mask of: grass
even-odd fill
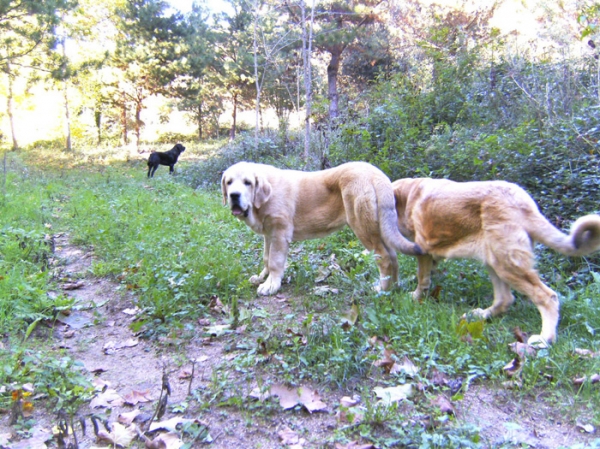
[[[49,376],[45,371],[11,369],[32,350],[26,337],[37,321],[52,320],[57,312],[71,306],[67,297],[48,294],[54,283],[49,266],[52,233],[69,232],[72,241],[95,252],[94,275],[116,278],[124,290],[134,290],[143,315],[133,326],[143,337],[156,341],[178,329],[186,339],[195,333],[194,321],[209,315],[210,300],[217,297],[228,307],[231,319],[248,328],[243,342],[230,335],[231,345],[245,349],[232,363],[237,374],[249,379],[264,378],[266,382],[284,381],[296,385],[308,380],[325,387],[368,396],[373,384],[388,386],[406,382],[420,382],[429,388],[418,395],[451,394],[448,386],[433,385],[431,378],[437,371],[453,379],[462,378],[463,387],[480,382],[498,386],[506,380],[502,367],[514,356],[509,350],[515,326],[532,333],[540,329],[539,313],[530,302],[518,299],[508,314],[486,323],[468,344],[459,330],[460,317],[471,309],[491,302],[491,286],[483,268],[470,260],[441,262],[433,283],[441,287],[437,296],[416,304],[407,293],[415,287],[415,261],[408,257],[400,257],[401,287],[392,293],[376,295],[370,286],[378,279],[374,261],[348,229],[324,239],[293,243],[290,253],[285,291],[291,298],[291,313],[279,317],[256,301],[255,288],[246,280],[260,269],[262,239],[230,216],[222,204],[217,185],[196,189],[185,176],[171,177],[160,171],[152,181],[146,180],[144,167],[137,162],[115,162],[105,165],[75,163],[67,167],[64,158],[41,153],[23,155],[10,154],[4,197],[0,199],[0,325],[7,344],[0,351],[0,385]],[[600,399],[600,389],[588,383],[576,388],[571,379],[600,372],[600,358],[582,358],[574,355],[575,347],[600,351],[600,309],[597,303],[600,292],[600,275],[594,282],[573,288],[567,284],[568,273],[557,273],[551,265],[541,265],[540,271],[552,280],[563,301],[558,343],[527,362],[520,376],[522,397],[546,390],[554,394],[549,399],[568,416],[574,403],[584,410],[593,425],[600,426],[600,413],[596,407],[586,408]],[[415,399],[412,410],[380,410],[371,404],[368,418],[359,426],[350,426],[335,437],[340,441],[360,434],[383,447],[419,442],[424,447],[475,447],[476,430],[443,426],[431,433],[414,432],[401,425],[409,416],[432,413]],[[215,370],[209,390],[197,393],[208,405],[221,403],[239,409],[258,406],[244,402],[224,363],[222,371]],[[414,380],[403,374],[388,377],[373,363],[382,358],[382,344],[394,351],[400,359],[406,356],[421,369]],[[339,293],[315,294],[315,280],[325,268],[331,272],[325,283]],[[354,302],[359,308],[358,323],[348,328],[341,325]],[[70,391],[86,391],[78,377]],[[176,167],[185,173],[185,162]],[[459,400],[461,392],[451,392]],[[279,363],[266,363],[276,357]]]

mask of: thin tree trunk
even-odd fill
[[[6,71],[8,78],[8,84],[7,107],[7,114],[9,118],[9,122],[10,126],[12,141],[13,145],[12,146],[13,150],[17,150],[19,148],[17,139],[16,135],[14,119],[13,108],[13,79],[10,66],[7,62],[6,67]]]
[[[63,81],[64,85],[63,91],[64,97],[65,119],[65,123],[66,145],[66,150],[71,152],[72,148],[71,138],[70,119],[70,113],[68,95],[68,85],[67,81]]]
[[[122,103],[121,120],[122,130],[123,146],[124,146],[128,145],[128,141],[127,118],[127,104],[124,91],[123,93],[122,91]]]
[[[68,97],[68,82],[66,76],[66,50],[65,37],[62,40],[63,61],[62,68],[62,75],[66,78],[63,81],[63,93],[64,97],[65,119],[65,126],[66,148],[67,152],[72,150],[71,138],[69,102]]]
[[[258,73],[258,39],[257,35],[258,23],[258,0],[255,0],[254,5],[254,11],[255,15],[254,22],[253,51],[254,49],[254,69],[256,89],[255,131],[255,151],[258,155],[259,135],[259,120],[260,108],[261,88]]]
[[[237,116],[237,93],[233,95],[233,102],[232,121],[232,125],[230,131],[230,139],[232,142],[235,138],[236,134],[236,130],[237,122],[236,124]]]
[[[306,108],[305,121],[305,140],[304,157],[305,163],[308,163],[310,154],[310,121],[312,102],[312,72],[311,68],[312,46],[312,37],[314,18],[314,0],[311,1],[311,16],[309,25],[309,30],[307,30],[305,4],[303,0],[302,5],[302,34],[303,52],[304,78],[304,83],[306,99],[305,110]]]
[[[341,57],[343,51],[343,47],[337,46],[331,50],[331,59],[327,68],[328,82],[328,97],[330,102],[329,107],[329,115],[331,126],[334,126],[339,113],[339,108],[338,103],[339,97],[337,87],[337,82]]]

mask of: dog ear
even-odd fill
[[[223,200],[223,205],[226,205],[227,203],[227,191],[225,181],[225,172],[222,176],[221,184]]]
[[[259,208],[267,202],[271,195],[272,191],[272,186],[265,177],[260,175],[255,176],[256,181],[253,206]]]

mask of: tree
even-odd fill
[[[253,22],[251,5],[248,0],[228,0],[233,12],[230,16],[227,12],[221,13],[217,28],[218,35],[217,48],[217,56],[220,60],[222,69],[220,75],[221,83],[228,93],[232,104],[232,125],[230,129],[230,140],[234,140],[237,129],[237,113],[239,107],[250,104],[254,96],[253,81],[253,51],[252,26]]]
[[[186,50],[182,73],[180,73],[173,84],[172,94],[178,99],[177,108],[187,112],[197,127],[198,140],[201,140],[205,134],[204,130],[208,119],[212,116],[218,116],[223,110],[222,100],[223,94],[222,89],[218,82],[218,76],[222,71],[221,62],[216,56],[215,49],[216,35],[209,26],[208,21],[210,16],[208,12],[198,4],[194,4],[191,11],[185,19],[188,30],[185,39]]]
[[[8,83],[7,112],[10,121],[13,149],[18,149],[18,143],[14,128],[13,102],[14,98],[13,82],[18,72],[19,67],[35,68],[39,66],[39,61],[36,61],[36,55],[43,51],[54,47],[56,43],[56,28],[63,14],[77,5],[76,0],[5,0],[0,2],[0,70],[6,75]]]
[[[119,79],[113,83],[113,101],[121,110],[121,120],[123,143],[128,144],[127,130],[128,126],[128,110],[131,105],[134,112],[133,125],[136,137],[136,146],[139,146],[143,124],[141,117],[145,100],[152,94],[169,94],[169,87],[181,71],[184,54],[184,38],[187,32],[181,13],[165,15],[168,5],[164,0],[127,0],[124,6],[118,10],[119,18],[117,25],[118,33],[117,45],[111,63],[119,72]]]

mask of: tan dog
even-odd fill
[[[557,294],[543,283],[534,268],[533,241],[540,242],[568,256],[582,256],[600,249],[600,215],[588,215],[580,218],[573,224],[570,235],[566,235],[557,229],[540,213],[534,200],[520,187],[511,183],[500,181],[457,183],[449,180],[420,178],[398,180],[393,183],[396,200],[399,228],[402,234],[417,243],[427,255],[418,256],[418,287],[413,293],[413,298],[418,299],[429,290],[431,282],[430,276],[434,259],[443,258],[473,258],[481,261],[487,266],[494,290],[493,304],[486,309],[476,309],[472,313],[485,319],[506,311],[514,300],[510,287],[529,297],[537,307],[542,317],[542,334],[530,336],[529,343],[544,346],[555,341],[559,315],[559,304]]]
[[[413,243],[405,239],[398,230],[394,196],[390,179],[373,165],[361,162],[351,162],[325,171],[309,172],[278,169],[268,165],[245,162],[240,162],[227,169],[222,176],[223,204],[228,203],[233,215],[243,221],[256,233],[264,235],[264,268],[258,276],[252,276],[251,283],[259,284],[258,295],[271,295],[278,291],[281,284],[290,242],[322,237],[340,229],[348,224],[366,248],[375,252],[379,257],[377,261],[381,276],[380,285],[385,291],[397,282],[398,270],[396,251],[411,255],[421,254],[420,249]]]

